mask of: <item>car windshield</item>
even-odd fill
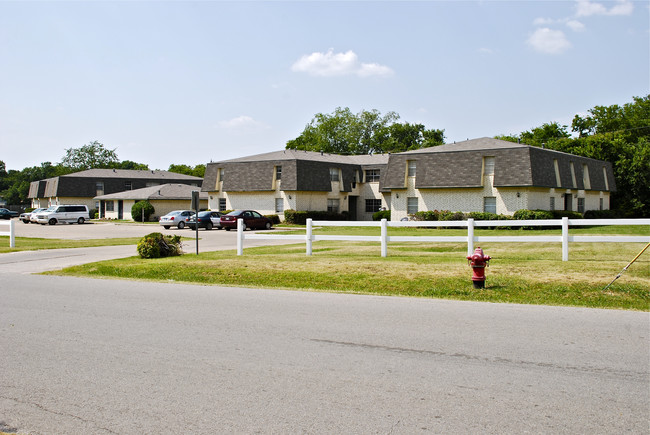
[[[49,212],[52,211],[56,210],[57,206],[54,206],[50,207],[44,210],[45,211]]]
[[[233,216],[238,216],[240,215],[245,211],[239,210],[235,211],[233,211],[229,213],[228,214],[228,215]]]

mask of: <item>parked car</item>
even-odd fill
[[[34,219],[36,214],[45,210],[45,208],[38,208],[36,209],[35,209],[30,212],[28,212],[20,214],[19,218],[23,223],[28,224],[36,221],[32,221],[31,218],[34,217]]]
[[[0,208],[0,219],[10,219],[14,217],[18,217],[18,213],[7,209],[5,208]]]
[[[90,219],[88,207],[85,205],[71,205],[68,204],[64,205],[53,206],[35,214],[36,218],[35,219],[36,222],[42,224],[56,225],[58,223],[68,223],[72,224],[74,223],[83,224],[85,221]]]
[[[272,220],[253,210],[236,210],[221,216],[221,226],[227,231],[237,228],[237,219],[243,219],[244,231],[248,228],[253,229],[271,229],[272,225]]]
[[[222,216],[222,213],[215,211],[203,211],[198,213],[198,228],[205,228],[206,230],[210,230],[214,228],[221,229],[220,217]],[[187,222],[187,226],[193,230],[197,229],[196,228],[196,216],[192,216]]]
[[[177,229],[182,229],[185,227],[191,216],[192,216],[196,213],[190,210],[175,210],[159,218],[159,224],[166,229],[170,229],[173,225],[179,228]]]

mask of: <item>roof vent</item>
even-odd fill
[[[116,171],[117,170],[113,168],[113,172],[115,173]]]

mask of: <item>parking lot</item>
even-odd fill
[[[180,235],[188,237],[194,237],[194,231],[187,229],[180,230],[173,228],[166,230],[161,226],[157,224],[125,223],[103,222],[88,222],[81,225],[75,224],[42,225],[36,224],[26,224],[14,218],[16,237],[58,238],[56,239],[75,239],[79,240],[88,239],[120,238],[141,237],[152,232],[160,232],[167,235]],[[200,238],[207,234],[222,232],[226,231],[215,230],[209,231],[199,230]]]

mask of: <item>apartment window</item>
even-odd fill
[[[381,199],[366,199],[365,210],[366,213],[374,213],[380,210],[382,206],[382,202]]]
[[[223,181],[224,177],[224,170],[223,168],[219,168],[218,171],[218,182],[219,182]]]
[[[580,213],[584,213],[585,211],[585,198],[577,198],[577,211]]]
[[[99,210],[100,206],[100,202],[99,201],[95,201],[95,206],[94,208],[98,210]],[[602,202],[602,199],[601,200]]]
[[[154,182],[146,182],[146,187],[151,187],[155,186],[160,185],[160,183]]]
[[[603,210],[604,208],[604,200],[603,198],[599,198],[599,210]]]
[[[408,197],[407,200],[407,214],[412,215],[410,214],[414,214],[418,212],[418,198],[416,197]]]
[[[576,177],[574,163],[572,162],[570,162],[570,169],[572,180],[572,187],[577,190],[577,186]]]
[[[484,197],[484,212],[496,214],[497,210],[496,197]]]
[[[484,175],[494,175],[495,163],[495,157],[484,157]]]
[[[339,206],[340,202],[339,199],[328,199],[327,204],[327,210],[328,212],[339,213]]]
[[[380,170],[378,169],[370,169],[365,171],[365,181],[368,182],[379,182],[380,180]]]
[[[99,196],[104,194],[104,183],[100,181],[98,182],[96,182],[96,196]]]
[[[275,172],[276,180],[281,180],[282,174],[282,166],[276,166],[275,168]]]
[[[558,161],[557,159],[554,159],[554,167],[556,183],[556,187],[561,187],[561,180]]]
[[[415,177],[416,175],[416,161],[412,160],[411,160],[407,162],[408,172],[408,177]]]
[[[132,182],[130,181],[125,181],[125,190],[132,190]]]
[[[609,190],[608,180],[607,175],[607,171],[605,166],[603,166],[603,174],[605,185],[605,190]]]
[[[283,198],[275,198],[275,212],[277,213],[281,213],[284,211],[283,208],[284,202]]]
[[[590,179],[588,167],[586,164],[582,164],[583,172],[583,188],[587,190],[591,189]]]
[[[337,181],[338,183],[339,179],[339,169],[337,168],[330,168],[330,179],[332,182]]]
[[[550,197],[549,210],[553,211],[554,209],[555,211],[555,197]]]
[[[224,198],[219,198],[219,211],[225,211],[227,208],[226,199]]]
[[[105,202],[106,206],[106,211],[114,211],[114,201],[107,201]]]

